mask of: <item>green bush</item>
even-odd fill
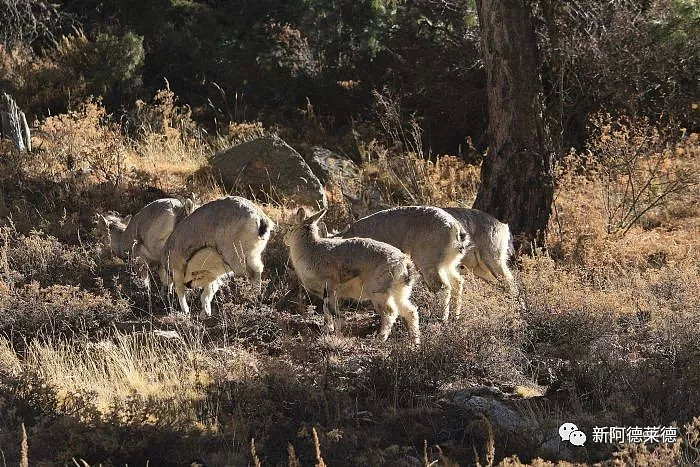
[[[120,37],[109,34],[101,34],[96,37],[92,51],[91,70],[93,74],[91,78],[91,89],[95,95],[108,96],[117,96],[130,93],[142,84],[141,71],[145,55],[143,44],[143,38],[131,32],[127,33]]]

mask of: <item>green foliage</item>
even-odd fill
[[[103,97],[110,109],[133,101],[134,94],[140,89],[142,82],[141,72],[145,56],[142,37],[130,32],[120,35],[101,33],[93,39],[80,28],[54,41],[37,56],[26,51],[4,56],[0,68],[7,76],[6,88],[14,95],[23,108],[38,116],[64,112],[91,95]]]
[[[670,7],[667,15],[658,20],[651,21],[650,26],[653,36],[663,43],[664,45],[679,48],[683,48],[696,45],[700,34],[700,6],[697,1],[691,0],[673,0]]]
[[[94,74],[91,80],[92,87],[96,95],[106,96],[118,91],[127,92],[132,90],[141,84],[140,70],[143,64],[145,55],[143,45],[143,38],[131,32],[127,33],[120,37],[109,34],[99,34],[95,40],[92,53],[91,68]]]
[[[398,95],[407,114],[414,113],[424,130],[423,139],[426,147],[438,153],[456,153],[467,146],[466,137],[471,137],[480,149],[484,148],[487,119],[485,80],[484,70],[479,61],[478,21],[472,0],[458,0],[445,3],[451,8],[443,8],[440,2],[422,2],[404,6],[397,13],[396,25],[392,28],[388,40],[392,53],[390,65],[393,73],[386,77],[387,83]]]
[[[540,2],[540,48],[543,58],[543,79],[548,90],[549,107],[554,113],[552,120],[554,129],[563,139],[563,147],[581,147],[587,136],[586,128],[588,117],[602,110],[615,114],[621,113],[658,120],[674,121],[683,126],[697,129],[697,116],[693,115],[692,104],[697,101],[697,76],[700,65],[700,9],[697,2],[685,0],[660,0],[652,2],[635,2],[618,0],[610,2],[585,1],[575,6],[564,2]]]
[[[135,101],[154,94],[166,78],[175,93],[193,109],[193,118],[208,125],[255,120],[299,129],[304,126],[303,111],[309,100],[327,132],[349,133],[350,121],[372,120],[372,91],[388,89],[401,101],[405,114],[420,123],[425,152],[457,154],[475,160],[481,157],[469,148],[468,137],[480,153],[487,145],[486,77],[480,59],[478,19],[474,0],[453,0],[402,2],[394,0],[155,0],[70,0],[42,10],[43,1],[0,1],[0,14],[12,6],[17,10],[0,37],[7,44],[43,48],[43,63],[26,77],[27,98],[23,99],[38,115],[63,111],[90,94],[102,95],[109,110],[130,109]],[[630,115],[675,119],[684,127],[698,126],[691,107],[696,98],[700,23],[700,8],[695,0],[662,0],[635,2],[630,0],[562,2],[542,0],[532,2],[551,124],[560,147],[582,147],[586,139],[588,117],[602,110],[622,109]],[[86,33],[70,34],[63,40],[68,17]]]

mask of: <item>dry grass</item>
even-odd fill
[[[471,205],[476,196],[479,180],[479,167],[467,164],[453,156],[438,157],[433,161],[422,159],[414,152],[394,154],[374,140],[362,148],[364,162],[361,182],[365,190],[388,205],[424,204],[433,205],[443,205],[452,204]]]
[[[32,342],[22,357],[21,364],[55,388],[59,397],[77,393],[91,394],[91,400],[100,412],[107,414],[115,401],[136,398],[158,402],[167,401],[180,409],[172,415],[178,418],[193,421],[198,420],[194,410],[206,395],[206,388],[215,381],[241,381],[255,374],[256,363],[254,357],[242,350],[233,347],[210,349],[203,347],[201,342],[186,342],[180,338],[160,337],[151,333],[125,335],[120,334],[109,340],[84,343],[62,341]],[[178,423],[178,419],[171,419],[167,423]]]

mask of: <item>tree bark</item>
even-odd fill
[[[25,114],[20,110],[12,97],[6,93],[2,93],[0,104],[0,136],[5,137],[12,140],[14,145],[18,151],[31,151],[31,139],[29,127],[27,123]]]
[[[550,214],[553,195],[552,154],[542,114],[543,104],[542,85],[538,70],[537,45],[531,11],[525,0],[476,0],[484,62],[486,68],[489,116],[489,152],[482,166],[481,183],[474,206],[493,215],[509,225],[517,246],[529,251],[531,245],[544,246],[545,232]]]

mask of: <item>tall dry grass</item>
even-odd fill
[[[200,341],[187,342],[177,337],[161,337],[157,334],[144,333],[127,335],[119,334],[110,340],[82,343],[64,341],[32,342],[26,350],[20,361],[21,365],[37,375],[57,390],[59,397],[66,394],[81,393],[91,394],[91,401],[102,412],[107,414],[115,401],[136,398],[158,402],[165,402],[179,408],[167,423],[178,423],[186,420],[194,423],[199,421],[194,409],[206,396],[206,388],[215,381],[236,381],[243,380],[255,374],[256,362],[254,356],[241,349],[233,347],[208,350]],[[0,345],[8,346],[5,340]]]

